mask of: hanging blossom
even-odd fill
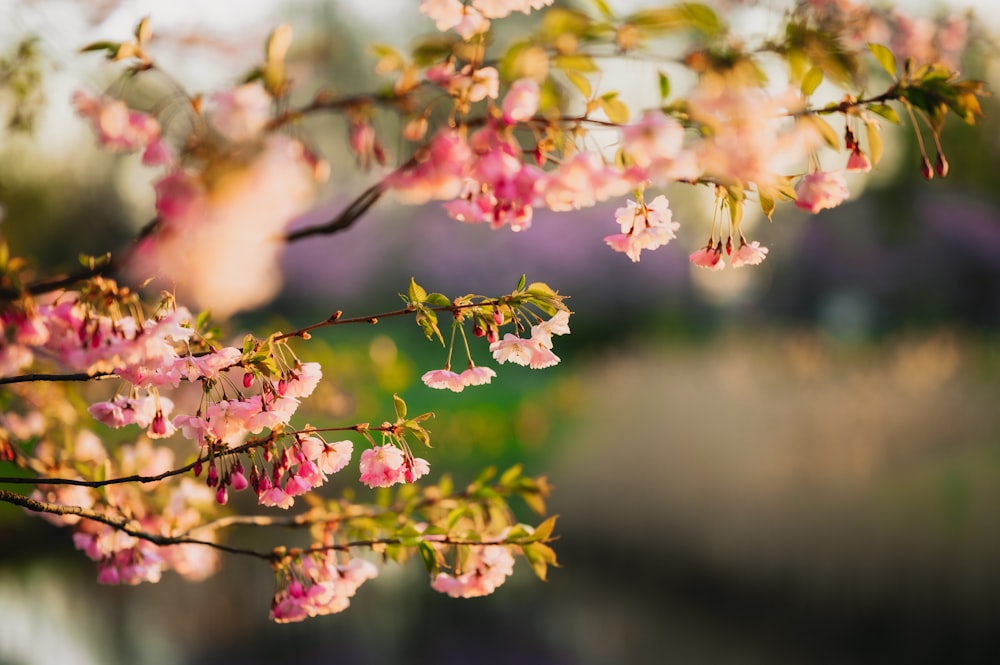
[[[151,270],[175,288],[180,297],[223,318],[237,311],[263,304],[276,294],[282,283],[277,261],[283,246],[281,236],[288,223],[311,203],[314,190],[314,169],[301,144],[282,135],[269,135],[262,139],[257,154],[246,164],[228,164],[226,177],[209,180],[198,170],[182,169],[173,171],[155,183],[160,226],[139,247],[130,265],[133,273],[147,276]]]
[[[695,148],[698,164],[704,175],[715,178],[725,184],[741,184],[745,187],[754,182],[760,188],[775,187],[782,182],[784,172],[803,160],[822,144],[822,137],[814,126],[807,122],[791,120],[786,116],[802,107],[802,101],[797,91],[789,90],[779,96],[771,96],[759,88],[744,85],[721,76],[705,76],[692,94],[689,103],[690,117],[707,128],[708,136]]]
[[[454,598],[467,598],[485,596],[493,593],[513,572],[514,559],[509,546],[486,544],[465,547],[465,555],[462,560],[461,572],[457,571],[453,574],[441,572],[436,575],[431,585],[434,590],[445,593]]]
[[[796,206],[801,209],[814,214],[822,210],[837,207],[850,195],[843,173],[839,171],[833,172],[818,172],[805,175],[796,187]]]
[[[674,119],[657,110],[646,110],[638,122],[625,126],[622,131],[623,149],[639,171],[631,176],[638,180],[645,179],[655,184],[663,185],[678,181],[693,181],[699,177],[701,173],[696,153],[684,145],[684,128]]]
[[[454,392],[462,392],[465,387],[489,384],[496,375],[495,371],[487,367],[471,366],[459,374],[449,369],[439,369],[426,372],[420,379],[429,387],[437,389],[448,389]]]
[[[187,579],[199,580],[211,575],[219,566],[218,552],[204,546],[187,544],[160,546],[132,536],[110,525],[77,517],[45,514],[46,519],[56,524],[74,526],[73,544],[98,565],[98,582],[105,584],[135,584],[159,581],[164,570],[172,569]],[[155,485],[119,484],[106,486],[100,493],[91,488],[40,485],[32,495],[35,499],[83,507],[111,517],[119,517],[125,508],[136,527],[145,532],[166,535],[184,533],[202,522],[204,510],[211,504],[211,491],[189,478],[184,478],[174,485],[159,483]],[[174,454],[169,448],[154,445],[142,438],[134,445],[123,445],[118,449],[118,460],[110,460],[98,437],[88,432],[85,441],[82,433],[67,463],[61,464],[46,455],[43,447],[39,461],[47,465],[47,475],[82,479],[79,469],[90,469],[92,478],[98,468],[113,475],[156,475],[173,468]],[[210,533],[204,537],[213,542],[214,536]],[[152,499],[155,490],[155,507]]]
[[[360,459],[361,482],[371,488],[388,487],[398,483],[408,483],[413,482],[429,472],[429,463],[421,458],[416,458],[390,443],[382,446],[376,446],[368,449],[363,452]]]
[[[420,12],[435,22],[436,28],[442,32],[452,29],[466,40],[489,29],[491,19],[503,18],[516,10],[526,14],[552,4],[553,0],[473,0],[467,4],[459,0],[423,0],[418,8]]]
[[[624,252],[634,262],[638,262],[643,249],[652,250],[666,244],[676,237],[676,231],[680,225],[672,220],[672,215],[668,201],[663,195],[659,195],[648,204],[628,200],[626,207],[620,208],[615,212],[615,217],[621,228],[621,233],[608,236],[603,239],[615,251]]]
[[[131,152],[144,149],[143,162],[148,165],[161,165],[170,163],[172,156],[170,150],[161,139],[161,130],[159,122],[153,116],[128,108],[124,102],[108,97],[95,97],[84,91],[76,91],[71,99],[78,115],[91,121],[100,143],[109,152]]]
[[[552,351],[552,335],[569,334],[570,330],[568,324],[569,312],[561,310],[550,319],[532,326],[530,338],[522,338],[508,332],[504,338],[491,344],[489,348],[497,362],[502,363],[510,362],[535,369],[547,368],[556,364],[561,360]]]
[[[339,564],[337,553],[332,551],[312,553],[288,564],[281,570],[280,585],[273,597],[270,618],[277,623],[285,623],[303,620],[307,618],[341,612],[349,606],[350,600],[364,582],[377,576],[377,569],[370,561],[355,558]]]

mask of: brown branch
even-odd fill
[[[75,373],[62,374],[52,373],[39,373],[20,375],[0,378],[0,385],[39,381],[56,382],[80,382],[92,380],[101,380],[109,378],[117,378],[117,375],[109,372],[101,372],[93,374],[85,373]]]
[[[0,501],[20,506],[32,511],[58,515],[72,515],[98,522],[117,529],[131,536],[162,546],[185,544],[192,544],[210,547],[229,553],[252,556],[270,561],[278,559],[275,554],[234,547],[208,541],[185,537],[174,537],[148,533],[135,526],[134,520],[123,516],[106,515],[80,506],[63,505],[40,501],[6,490],[0,489]]]

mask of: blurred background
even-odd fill
[[[324,362],[328,379],[314,401],[342,419],[378,419],[393,391],[405,396],[412,411],[434,410],[432,471],[449,470],[461,484],[486,464],[524,463],[527,474],[547,474],[553,485],[561,566],[542,584],[524,566],[490,598],[453,601],[429,589],[422,567],[387,565],[342,614],[279,627],[266,619],[274,580],[259,562],[227,559],[219,576],[195,585],[168,575],[160,584],[120,589],[96,585],[94,566],[71,547],[69,533],[0,505],[0,665],[304,663],[538,663],[598,665],[629,663],[1000,663],[1000,325],[1000,137],[995,100],[986,100],[986,117],[976,129],[949,122],[943,136],[952,174],[927,184],[920,177],[912,130],[889,130],[884,164],[870,179],[851,181],[852,201],[813,218],[785,204],[771,223],[750,217],[746,226],[772,253],[760,268],[714,273],[692,271],[686,255],[706,240],[712,200],[682,187],[668,192],[681,238],[634,264],[603,246],[618,203],[565,215],[538,214],[532,230],[518,234],[456,223],[435,206],[410,209],[385,200],[349,232],[294,244],[285,254],[285,290],[270,309],[227,323],[228,333],[293,327],[327,317],[336,308],[354,316],[394,308],[411,275],[431,291],[493,294],[512,289],[523,272],[571,296],[573,334],[556,340],[562,365],[543,373],[504,365],[495,384],[453,395],[425,388],[418,376],[444,363],[444,353],[405,321],[385,322],[375,329],[323,331],[302,352]],[[114,68],[74,51],[92,39],[126,37],[141,16],[153,16],[157,60],[192,92],[230,86],[258,59],[263,39],[278,20],[295,26],[297,79],[346,93],[371,89],[372,40],[405,47],[414,34],[433,31],[411,2],[289,0],[278,3],[186,2],[0,0],[9,19],[0,29],[0,112],[7,123],[35,120],[34,133],[7,131],[0,142],[1,229],[13,248],[54,272],[71,266],[80,252],[102,253],[124,244],[150,216],[152,174],[133,159],[107,157],[69,110],[69,94],[82,84],[101,91],[116,84]],[[346,152],[344,119],[327,116],[306,128],[335,168],[323,205],[303,225],[330,218],[378,175],[358,173]],[[993,43],[983,36],[969,55],[964,74],[997,83]],[[625,60],[615,81],[653,81],[649,64]],[[994,19],[984,1],[973,26],[990,30]],[[516,35],[527,23],[511,18],[500,35]],[[639,89],[622,91],[637,103],[655,104]],[[35,71],[42,87],[12,85]],[[392,119],[379,116],[375,126],[392,137]],[[482,345],[472,352],[485,365],[489,355]]]

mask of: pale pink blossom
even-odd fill
[[[411,483],[426,475],[430,468],[427,460],[420,458],[408,458],[404,463],[403,481]]]
[[[537,342],[542,346],[549,349],[553,346],[551,338],[554,335],[561,335],[570,334],[570,329],[568,324],[570,313],[565,310],[560,310],[551,318],[532,326],[531,333],[532,340]]]
[[[540,89],[538,83],[534,80],[527,77],[514,81],[503,100],[502,107],[505,122],[512,124],[529,120],[537,111],[539,104]]]
[[[768,252],[768,247],[762,247],[758,241],[748,243],[744,240],[741,240],[740,247],[731,254],[730,261],[733,268],[737,268],[749,265],[758,265],[763,262]]]
[[[458,376],[463,385],[468,386],[472,386],[485,385],[490,383],[492,378],[497,377],[495,372],[492,368],[476,366],[468,368]]]
[[[722,259],[722,255],[721,242],[714,245],[710,242],[706,246],[690,254],[689,259],[693,265],[717,271],[724,269],[725,265]]]
[[[858,148],[855,148],[851,153],[848,159],[845,170],[849,172],[869,172],[872,168],[872,164],[867,155]]]
[[[95,97],[83,91],[76,91],[73,96],[73,103],[78,115],[91,121],[103,147],[114,152],[128,152],[144,148],[160,137],[160,126],[157,120],[150,115],[129,109],[124,102],[106,97]]]
[[[628,178],[621,170],[608,166],[599,155],[589,152],[580,152],[537,181],[536,190],[547,208],[559,212],[590,207],[613,196],[622,196],[632,188],[636,183]]]
[[[224,177],[207,178],[201,173],[190,169],[174,171],[156,183],[157,205],[161,223],[156,232],[143,239],[131,257],[130,270],[139,280],[158,275],[182,299],[211,310],[215,318],[225,318],[237,311],[263,304],[279,292],[281,281],[278,259],[284,245],[281,239],[287,224],[310,205],[315,192],[314,168],[302,144],[284,135],[266,134],[246,161],[229,163]]]
[[[466,385],[459,374],[448,369],[436,369],[427,372],[422,375],[421,380],[429,387],[437,389],[448,389],[457,392],[461,392]]]
[[[490,350],[493,354],[495,360],[501,364],[509,362],[535,369],[550,367],[558,363],[560,359],[549,349],[542,344],[542,339],[533,338],[529,339],[521,338],[508,332],[502,340],[490,344]]]
[[[266,91],[261,83],[256,81],[241,85],[231,90],[215,93],[211,98],[212,105],[209,114],[209,119],[216,130],[228,140],[236,142],[248,141],[256,138],[265,128],[270,120],[273,101],[271,95]]]
[[[801,180],[796,188],[796,206],[801,209],[814,214],[825,209],[833,208],[839,205],[848,197],[849,193],[844,175],[839,171],[833,172],[818,172],[805,175]]]
[[[463,562],[463,572],[452,575],[444,572],[438,573],[431,585],[433,589],[455,598],[466,598],[484,596],[493,593],[513,572],[514,559],[507,546],[497,545],[476,545],[467,547],[467,554]]]
[[[624,252],[634,262],[639,261],[642,249],[652,250],[668,243],[676,237],[676,231],[680,225],[673,220],[668,200],[660,194],[649,204],[641,204],[635,201],[627,201],[627,206],[616,211],[615,217],[621,228],[621,233],[606,237],[605,241],[613,250]]]
[[[297,365],[285,382],[283,390],[281,394],[286,397],[302,399],[311,395],[319,383],[322,377],[322,370],[320,364],[316,362],[308,362]]]
[[[399,482],[403,479],[405,456],[399,448],[390,444],[367,449],[362,452],[360,460],[361,482],[372,488],[390,486]]]
[[[479,10],[472,6],[466,5],[459,0],[422,0],[419,9],[420,13],[435,21],[436,28],[442,32],[453,28],[462,38],[467,40],[473,36],[488,30],[490,23]]]

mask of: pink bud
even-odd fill
[[[496,328],[490,328],[486,334],[486,339],[488,343],[492,344],[498,342],[498,332]]]
[[[243,381],[243,386],[248,389],[252,386],[253,382],[253,374],[248,372],[244,374]]]
[[[216,500],[219,505],[225,505],[228,501],[228,493],[227,489],[224,485],[220,485],[216,493]]]
[[[948,162],[943,153],[938,153],[935,168],[937,175],[943,178],[947,176],[949,172],[949,166]]]
[[[192,468],[193,474],[194,472],[195,477],[199,477],[202,473],[203,467],[201,460],[198,460]]]
[[[218,470],[214,460],[212,460],[209,465],[207,476],[207,485],[210,487],[214,487],[218,485],[219,477]]]
[[[163,437],[167,432],[166,422],[161,410],[157,410],[151,425],[150,429],[152,433]]]
[[[473,328],[473,333],[475,337],[482,337],[486,334],[484,328],[480,324],[476,323]]]
[[[920,170],[923,177],[928,181],[933,179],[934,175],[931,164],[929,160],[926,156],[922,156],[921,161]]]
[[[502,315],[497,307],[493,311],[493,319],[496,325],[502,325],[504,321],[503,315]]]
[[[234,470],[230,478],[231,484],[234,491],[242,491],[249,485],[245,475],[240,471]]]

